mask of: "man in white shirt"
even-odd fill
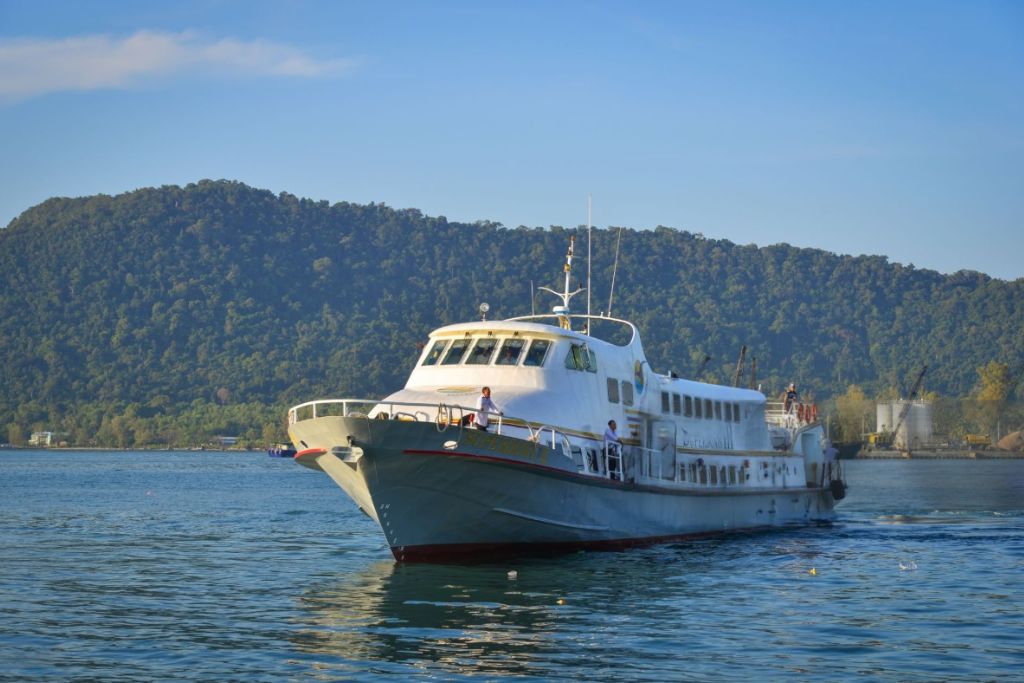
[[[489,422],[489,417],[488,413],[496,413],[503,416],[503,413],[496,405],[491,398],[491,392],[490,388],[486,386],[482,388],[482,393],[477,401],[475,417],[475,422],[476,428],[483,431],[487,431]]]
[[[617,425],[615,420],[610,420],[604,434],[604,443],[607,460],[606,465],[610,479],[619,479],[621,448],[622,441],[617,433]]]

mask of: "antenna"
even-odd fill
[[[698,370],[695,376],[696,381],[701,381],[702,376],[703,378],[704,371],[708,363],[713,358],[709,355],[705,355],[702,361],[699,366]]]
[[[592,219],[591,221],[592,203],[592,195],[588,194],[587,211],[587,235],[588,239],[587,266],[587,309],[588,321],[591,314],[591,292],[592,288],[591,271],[591,259],[592,251],[591,244],[592,242],[591,237]],[[589,321],[588,323],[588,334],[589,332]]]
[[[744,366],[747,348],[744,344],[741,348],[735,371],[734,378],[733,387],[738,387]]]
[[[608,314],[610,318],[612,311],[612,306],[615,282],[615,278],[617,270],[617,265],[619,254],[619,249],[621,241],[621,235],[622,227],[620,226],[618,230],[618,234],[613,269],[613,273],[609,297]]]
[[[535,297],[534,286],[534,282],[531,278],[530,282],[531,294],[531,315],[536,315],[535,308]]]

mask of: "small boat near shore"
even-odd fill
[[[293,447],[287,444],[276,444],[267,450],[267,452],[270,457],[283,458],[294,458],[297,452]]]
[[[617,548],[740,531],[829,521],[847,488],[841,470],[812,405],[771,403],[760,391],[706,383],[655,372],[647,361],[637,327],[627,320],[570,312],[570,281],[574,247],[571,241],[565,267],[565,286],[552,313],[499,320],[479,320],[435,329],[403,388],[379,401],[344,398],[309,401],[288,410],[289,436],[297,448],[296,462],[330,476],[379,526],[398,561],[436,561],[486,558],[501,554]],[[619,443],[603,436],[610,419],[621,425]],[[482,409],[477,399],[485,385],[492,390],[494,404]]]

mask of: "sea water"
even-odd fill
[[[411,679],[766,680],[1021,680],[1024,669],[1024,461],[894,461],[845,463],[850,490],[835,524],[611,552],[596,552],[472,565],[402,565],[394,563],[380,532],[324,475],[257,453],[0,451],[0,681],[119,680],[289,681],[370,680],[387,674]]]

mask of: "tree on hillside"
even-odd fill
[[[1012,387],[1011,382],[1009,365],[993,360],[984,366],[978,367],[977,372],[979,377],[973,396],[972,416],[984,433],[989,435],[993,443],[1001,436],[1001,420],[1005,412]]]
[[[870,417],[874,404],[865,394],[859,385],[850,385],[845,393],[835,399],[837,413],[838,431],[836,441],[853,442],[861,440],[863,434],[871,428]]]

